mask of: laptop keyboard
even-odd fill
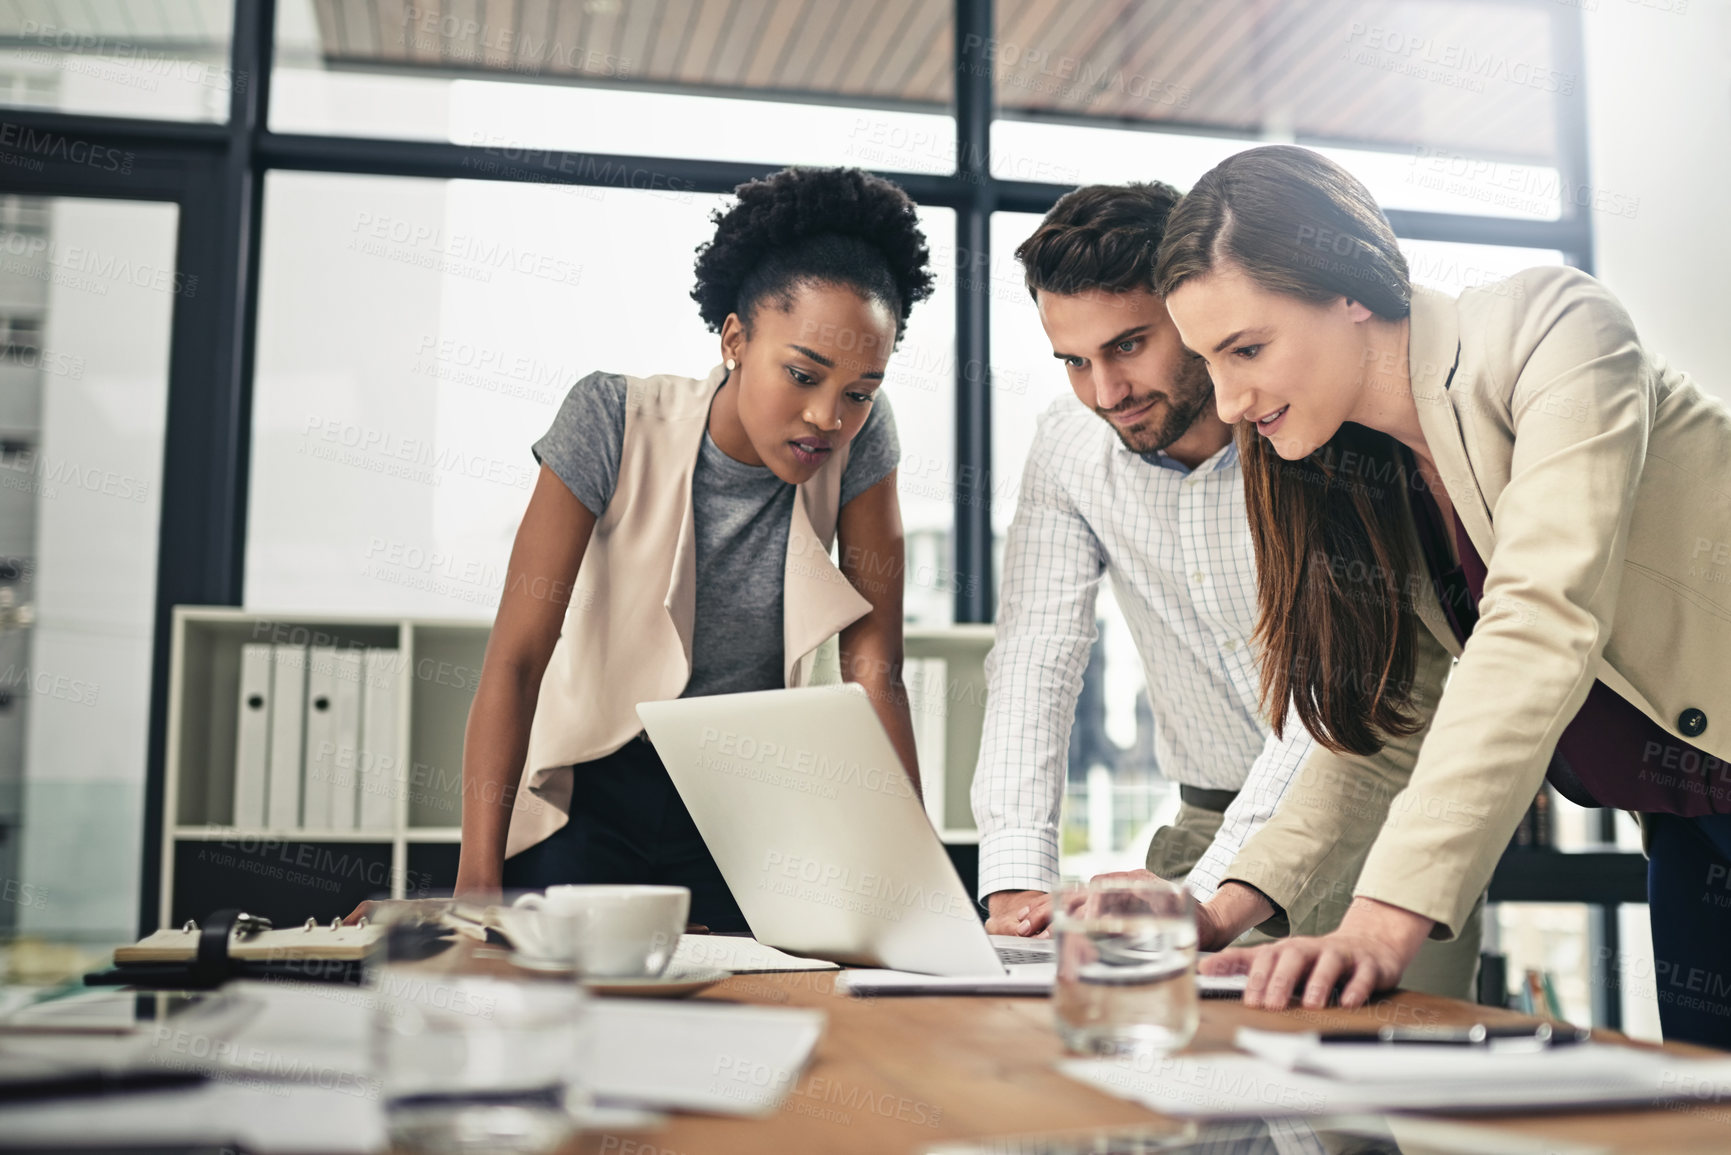
[[[997,947],[996,951],[1001,962],[1005,965],[1014,965],[1054,962],[1053,951],[1049,948],[1043,950]]]

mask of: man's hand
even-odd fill
[[[1047,892],[1035,890],[993,892],[987,899],[989,916],[985,926],[987,933],[1028,937],[1048,935],[1051,918],[1051,898]]]
[[[1267,898],[1253,888],[1233,881],[1221,884],[1213,898],[1198,907],[1197,912],[1199,942],[1198,949],[1204,951],[1220,951],[1226,948],[1247,930],[1265,921],[1276,912]]]
[[[1199,968],[1204,974],[1248,974],[1243,1004],[1256,1009],[1284,1009],[1295,993],[1301,995],[1303,1007],[1315,1009],[1326,1006],[1336,985],[1344,982],[1338,1005],[1349,1008],[1363,1005],[1373,993],[1395,987],[1435,924],[1430,918],[1362,896],[1354,901],[1338,929],[1321,937],[1297,937],[1258,947],[1228,949],[1203,962]]]

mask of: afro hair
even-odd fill
[[[886,305],[896,317],[898,342],[913,305],[933,292],[928,250],[912,201],[896,184],[853,168],[789,169],[737,186],[735,205],[714,211],[715,236],[697,249],[696,284],[691,293],[708,328],[719,333],[729,313],[737,313],[748,326],[757,307],[768,299],[784,310],[791,306],[793,288],[803,284],[844,285]]]

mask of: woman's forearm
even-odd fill
[[[484,671],[466,724],[463,761],[462,827],[458,889],[497,889],[502,872],[505,847],[515,796],[520,785],[540,680],[524,667],[512,665]]]
[[[885,695],[880,700],[879,713],[898,756],[907,773],[917,796],[923,796],[909,700],[905,687],[898,672],[884,685]]]

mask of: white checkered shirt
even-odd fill
[[[986,661],[988,696],[979,760],[972,786],[972,806],[981,835],[979,889],[982,898],[998,890],[1048,889],[1059,880],[1059,817],[1076,706],[1096,633],[1095,609],[1100,580],[1107,574],[1144,666],[1160,770],[1172,782],[1238,792],[1217,838],[1187,880],[1200,899],[1209,898],[1244,841],[1268,818],[1311,747],[1311,738],[1293,715],[1280,742],[1259,717],[1258,672],[1250,639],[1256,616],[1255,564],[1237,452],[1230,444],[1191,471],[1163,454],[1140,455],[1126,448],[1100,416],[1066,397],[1042,414],[1023,474],[1019,502],[1005,546],[994,648]]]

